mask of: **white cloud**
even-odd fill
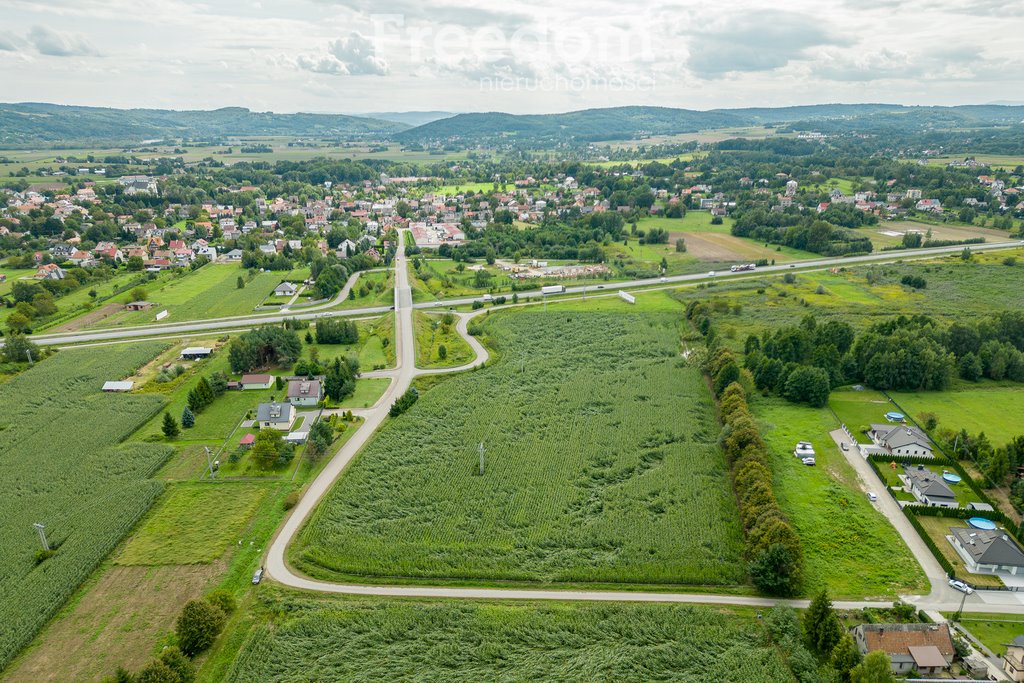
[[[40,25],[36,25],[31,28],[27,36],[28,41],[33,45],[40,54],[59,57],[80,56],[98,56],[100,52],[81,34],[56,31]]]
[[[387,62],[376,55],[375,47],[371,41],[357,32],[353,32],[346,38],[340,38],[328,43],[326,54],[314,55],[301,55],[294,61],[298,68],[317,73],[336,75],[387,75],[389,68]]]

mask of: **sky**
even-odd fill
[[[792,0],[771,11],[762,0],[737,0],[726,5],[688,0],[446,0],[442,2],[407,0],[0,0],[0,100],[119,107],[195,109],[241,106],[258,111],[347,113],[419,111],[540,113],[622,105],[655,105],[697,109],[846,102],[875,102],[942,105],[1024,100],[1024,4],[997,0]]]

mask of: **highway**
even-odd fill
[[[193,332],[245,329],[264,324],[281,322],[286,319],[309,320],[324,316],[360,316],[377,315],[389,312],[392,307],[382,306],[334,310],[330,310],[346,300],[349,292],[358,277],[358,272],[350,278],[345,287],[332,301],[287,313],[276,312],[267,314],[136,326],[75,332],[31,335],[34,342],[43,345],[61,345],[121,339],[177,335]],[[775,273],[800,272],[868,263],[885,263],[932,258],[936,256],[960,253],[964,246],[954,246],[908,251],[880,252],[857,257],[820,259],[759,268],[753,272],[732,273],[728,272],[690,274],[616,282],[602,282],[591,285],[567,287],[565,294],[580,294],[601,291],[615,292],[622,290],[749,278]],[[409,303],[410,308],[428,309],[470,304],[480,296],[447,299],[433,302]],[[1019,248],[1024,246],[1022,241],[970,245],[973,252]],[[520,299],[542,297],[540,290],[516,292]]]

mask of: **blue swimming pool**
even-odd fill
[[[943,478],[947,483],[954,484],[960,483],[962,479],[960,475],[950,472],[944,471],[942,475]]]
[[[972,517],[967,520],[970,525],[975,528],[985,530],[994,530],[997,528],[996,523],[986,518],[976,517]]]

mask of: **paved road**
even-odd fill
[[[175,323],[146,325],[84,332],[33,335],[33,340],[40,344],[50,345],[154,336],[167,336],[199,331],[238,329],[282,321],[286,318],[313,319],[324,314],[332,316],[363,316],[388,312],[392,308],[384,306],[359,308],[343,310],[328,310],[344,301],[356,279],[354,274],[342,291],[332,301],[288,314],[277,313]],[[569,287],[565,290],[567,294],[597,291],[599,287],[610,292],[654,286],[756,277],[765,273],[815,270],[873,262],[884,263],[900,260],[918,260],[962,251],[962,246],[914,250],[910,252],[898,251],[882,252],[856,257],[822,259],[798,262],[793,264],[761,267],[754,273],[719,273],[714,276],[704,273]],[[470,304],[480,297],[465,297],[412,304],[410,295],[409,306],[413,308],[434,308]],[[972,252],[1020,248],[1024,241],[971,245]],[[542,296],[539,290],[518,293],[521,298]]]

